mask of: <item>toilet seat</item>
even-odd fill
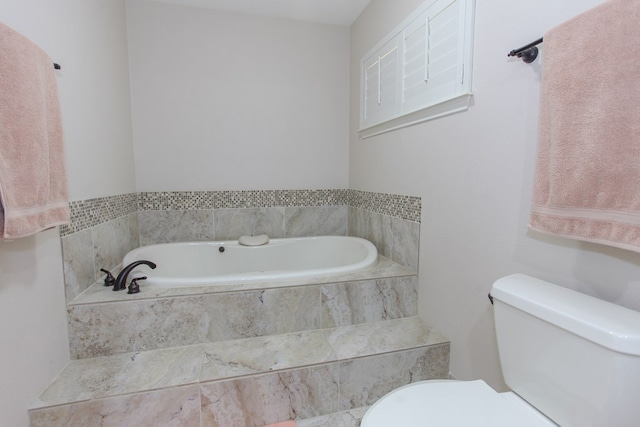
[[[413,383],[390,392],[370,407],[363,418],[361,427],[387,427],[396,425],[406,427],[515,427],[543,427],[558,426],[513,393],[498,393],[481,380],[473,381],[432,380]]]

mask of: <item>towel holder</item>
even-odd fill
[[[53,63],[54,69],[59,70],[61,69],[61,66],[59,64],[55,63]]]
[[[521,59],[526,63],[530,63],[534,61],[537,57],[539,52],[537,45],[543,42],[543,38],[541,38],[517,49],[511,50],[507,56],[509,57],[516,56]]]

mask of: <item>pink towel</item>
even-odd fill
[[[272,424],[265,426],[266,427],[296,427],[296,422],[294,421],[287,421],[283,422]]]
[[[61,118],[53,62],[48,55],[26,38],[0,22],[0,104],[0,201],[3,213],[0,220],[1,238],[12,239],[28,236],[49,228],[69,222],[68,197]]]
[[[600,243],[640,252],[640,64],[640,44],[639,40],[640,0],[610,0],[553,29],[544,35],[544,48],[538,157],[530,229],[576,239]]]

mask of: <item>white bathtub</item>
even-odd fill
[[[147,276],[147,280],[140,284],[163,287],[201,286],[225,283],[239,283],[272,281],[332,275],[357,271],[376,264],[377,258],[377,250],[371,242],[357,237],[333,236],[273,239],[268,244],[260,246],[242,246],[235,241],[197,242],[158,244],[140,247],[128,253],[123,260],[123,267],[137,260],[147,260],[156,263],[157,268],[153,270],[143,265],[139,266],[131,273],[131,277]]]

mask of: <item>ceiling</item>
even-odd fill
[[[350,26],[371,0],[155,0],[161,2],[187,6],[203,7],[213,9],[255,14],[268,16],[307,21],[340,26]]]

